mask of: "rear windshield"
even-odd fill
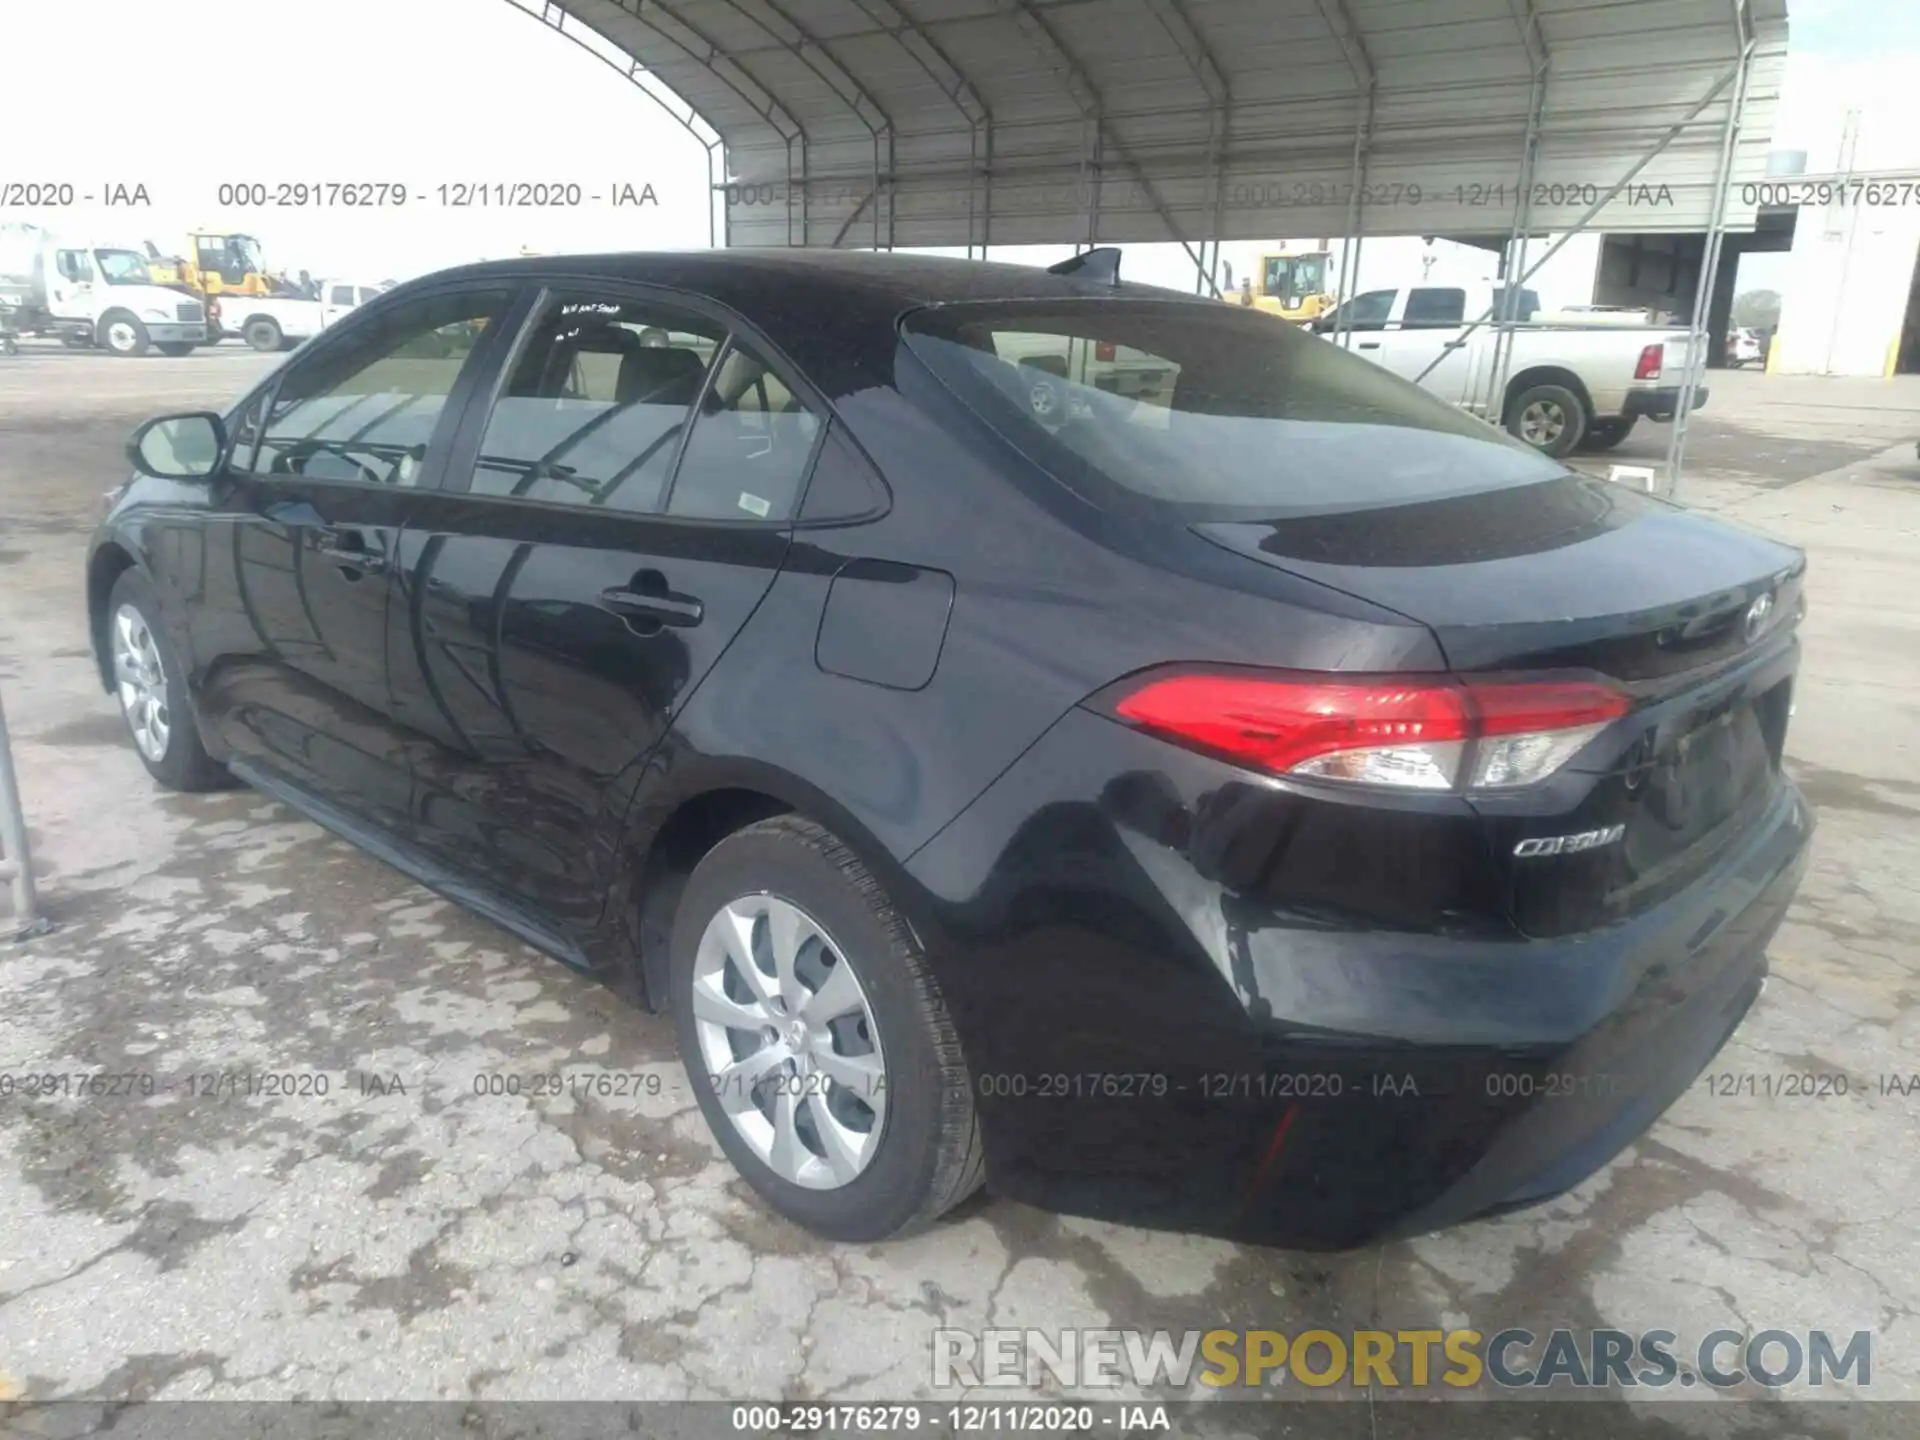
[[[949,387],[1050,472],[1095,504],[1110,508],[1171,507],[1185,522],[1279,518],[1392,507],[1537,483],[1565,476],[1567,469],[1357,354],[1274,317],[1227,304],[1123,298],[954,304],[912,312],[902,324],[906,343]]]

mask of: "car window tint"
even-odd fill
[[[1522,287],[1518,290],[1516,312],[1513,318],[1519,321],[1532,321],[1541,309],[1539,295],[1534,289]],[[1500,318],[1508,292],[1505,287],[1496,287],[1493,292],[1492,313],[1495,318]]]
[[[235,414],[229,426],[229,464],[236,470],[252,470],[255,450],[262,433],[262,420],[266,412],[269,392],[263,391],[255,396]]]
[[[1431,328],[1460,326],[1465,323],[1466,291],[1459,288],[1417,287],[1410,290],[1402,321],[1404,328]]]
[[[1398,294],[1397,289],[1386,289],[1360,293],[1342,306],[1326,312],[1318,323],[1329,330],[1341,324],[1352,330],[1381,330],[1385,328]]]
[[[470,487],[473,494],[641,511],[656,511],[694,403],[725,334],[723,327],[646,302],[608,302],[562,298],[536,322],[490,415]]]
[[[695,423],[668,502],[668,513],[695,518],[782,521],[792,518],[822,422],[750,348],[736,343],[727,350]]]
[[[1184,523],[1359,511],[1557,479],[1565,468],[1510,439],[1498,430],[1330,340],[1241,307],[1200,302],[1084,299],[1070,303],[1008,302],[954,304],[916,311],[903,322],[906,342],[952,390],[1048,471],[1096,505],[1148,509]]]
[[[342,285],[330,286],[330,304],[350,306],[354,304],[354,294],[352,286]]]
[[[311,353],[292,365],[274,396],[253,468],[261,474],[410,485],[418,482],[428,444],[454,385],[489,323],[504,311],[510,293],[503,289],[446,293],[422,298],[391,309],[370,325],[354,325],[348,334],[321,339]]]

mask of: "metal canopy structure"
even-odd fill
[[[724,244],[888,247],[1183,242],[1200,262],[1203,243],[1276,237],[1506,232],[1517,220],[1534,234],[1591,225],[1611,232],[1703,230],[1754,223],[1739,186],[1762,178],[1786,48],[1786,0],[511,0],[620,63],[707,145],[726,196]],[[1721,141],[1746,114],[1728,162]]]

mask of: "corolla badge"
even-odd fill
[[[1744,622],[1744,636],[1748,643],[1755,641],[1767,627],[1774,605],[1774,596],[1769,592],[1758,597],[1748,608]]]
[[[1624,837],[1625,824],[1621,823],[1609,827],[1553,837],[1538,837],[1520,841],[1515,847],[1513,853],[1518,859],[1577,853],[1618,842]]]

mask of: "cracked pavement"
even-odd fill
[[[1920,838],[1920,461],[1920,385],[1721,375],[1691,437],[1689,499],[1808,545],[1812,556],[1806,659],[1788,755],[1822,822],[1810,874],[1775,946],[1772,984],[1713,1068],[1732,1075],[1847,1074],[1849,1094],[1821,1099],[1691,1090],[1637,1145],[1572,1194],[1538,1209],[1354,1255],[1303,1256],[1062,1218],[982,1195],[923,1237],[875,1248],[818,1242],[762,1210],[705,1134],[663,1017],[651,1017],[254,792],[169,796],[151,785],[88,661],[80,567],[98,493],[120,477],[125,433],[148,413],[226,401],[263,365],[244,351],[122,362],[34,346],[0,365],[0,673],[51,935],[0,951],[0,1073],[154,1074],[157,1093],[0,1098],[0,1399],[907,1399],[931,1395],[930,1331],[939,1326],[1200,1328],[1663,1327],[1695,1340],[1715,1328],[1873,1330],[1873,1398],[1920,1399],[1920,1258],[1912,1215],[1920,1180],[1920,1022],[1916,1022]],[[1676,1434],[1745,1434],[1763,1409],[1723,1404],[1663,1405]],[[610,1093],[488,1093],[554,1070],[607,1074]],[[1647,425],[1610,458],[1630,464],[1664,449],[1666,428]],[[223,1079],[244,1072],[281,1077],[278,1094],[239,1094]],[[1808,1406],[1784,1433],[1847,1433]],[[1913,1077],[1913,1093],[1881,1093],[1881,1076]]]

